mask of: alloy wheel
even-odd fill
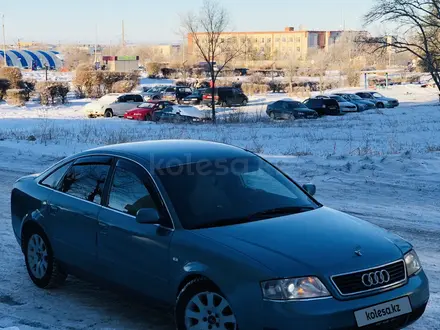
[[[34,234],[30,237],[27,248],[28,264],[33,276],[38,279],[42,279],[46,274],[48,267],[48,250],[46,245],[42,237],[38,234]]]
[[[218,293],[210,292],[201,292],[193,297],[187,304],[184,315],[186,329],[205,329],[209,330],[213,329],[232,330],[237,330],[237,322],[231,307],[226,299]]]

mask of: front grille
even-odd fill
[[[337,275],[331,277],[332,281],[341,295],[346,296],[353,295],[385,288],[393,286],[402,283],[406,281],[406,274],[405,265],[403,260],[400,260],[389,264],[373,268],[347,274]],[[371,281],[368,280],[368,275],[371,275]]]

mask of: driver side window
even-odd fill
[[[117,102],[122,103],[128,102],[127,101],[126,96],[120,96],[117,100]]]
[[[140,209],[149,208],[158,209],[149,190],[148,185],[142,175],[143,170],[134,165],[122,160],[117,163],[110,191],[108,207],[129,215],[135,216]]]

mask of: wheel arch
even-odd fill
[[[36,230],[41,231],[45,235],[51,245],[49,238],[41,224],[29,216],[28,215],[22,225],[20,233],[21,237],[21,243],[20,245],[23,252],[24,252],[25,242],[25,240],[28,234],[32,232],[32,230]]]

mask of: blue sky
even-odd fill
[[[0,12],[4,13],[6,18],[6,33],[8,42],[17,42],[18,38],[27,41],[62,42],[94,42],[96,25],[98,28],[98,40],[102,43],[119,43],[121,38],[121,20],[125,21],[126,38],[128,42],[158,43],[179,41],[179,15],[198,8],[203,0],[41,0],[23,0],[19,1],[1,0]],[[362,17],[371,7],[375,0],[218,0],[229,11],[231,18],[231,30],[239,31],[283,30],[287,25],[297,28],[301,23],[308,29],[333,30],[340,29],[345,18],[346,29],[362,29]]]

